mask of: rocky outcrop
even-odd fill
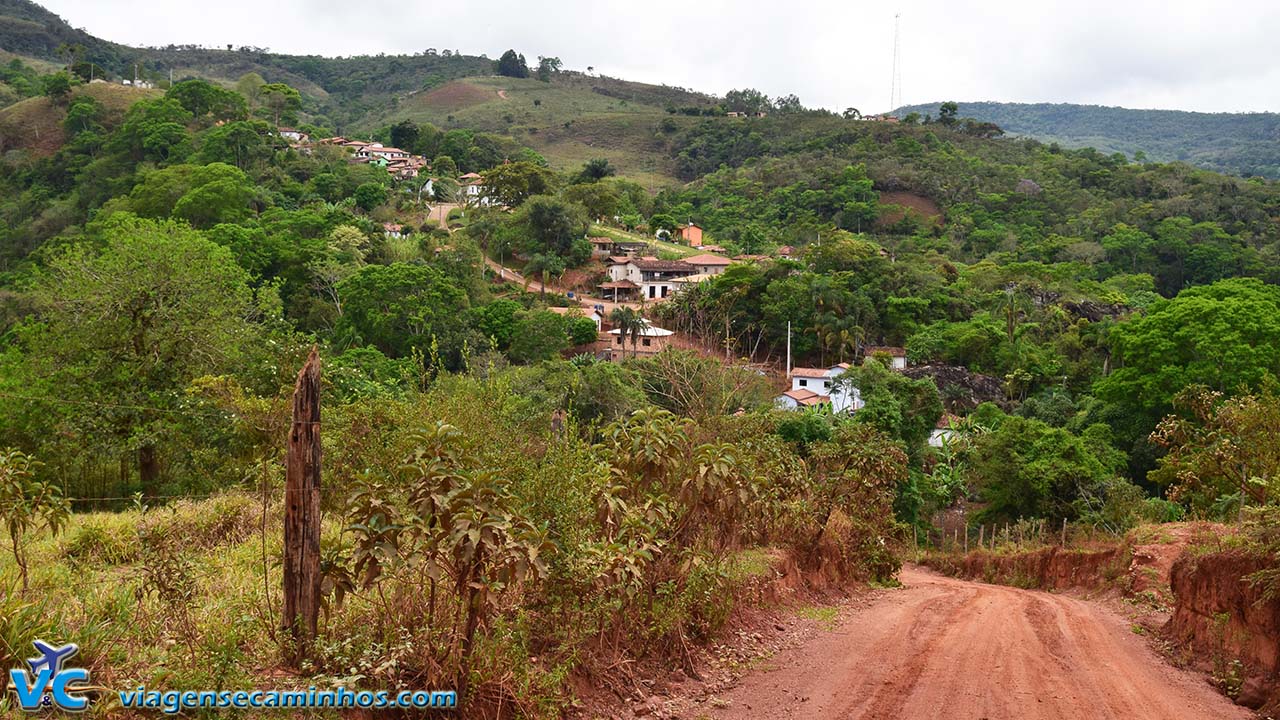
[[[928,378],[932,379],[947,404],[947,409],[952,412],[968,412],[984,402],[993,402],[1005,406],[1004,384],[1000,378],[971,372],[960,366],[938,365],[924,365],[906,368],[902,373],[913,379]]]

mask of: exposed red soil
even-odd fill
[[[942,208],[929,198],[914,193],[902,191],[888,191],[880,193],[879,204],[897,206],[898,211],[888,211],[880,218],[879,223],[884,226],[890,226],[902,220],[907,212],[911,212],[917,215],[927,224],[936,224],[943,221],[944,215]]]
[[[1238,701],[1251,707],[1265,707],[1280,711],[1280,599],[1264,597],[1263,590],[1245,578],[1273,564],[1266,559],[1237,550],[1198,555],[1184,554],[1173,564],[1171,582],[1177,602],[1166,629],[1187,652],[1187,659],[1203,669],[1220,672],[1227,662],[1237,659],[1241,663]]]
[[[463,81],[454,81],[433,89],[422,96],[422,102],[433,107],[448,111],[454,111],[485,102],[491,99],[489,91]]]
[[[1198,676],[1169,666],[1132,632],[1125,620],[1100,604],[1044,593],[942,577],[917,567],[908,567],[900,574],[905,587],[882,595],[840,622],[835,629],[772,658],[776,669],[747,676],[737,688],[703,703],[692,716],[744,720],[764,717],[902,719],[944,717],[1002,719],[1106,718],[1179,720],[1248,718],[1251,714],[1218,694]]]

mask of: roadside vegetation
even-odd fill
[[[460,689],[476,714],[556,717],[585,682],[605,686],[637,660],[683,664],[732,617],[740,586],[776,572],[775,558],[838,582],[890,583],[908,549],[998,544],[1122,536],[1140,525],[1186,520],[1234,523],[1252,586],[1274,599],[1280,422],[1280,185],[1001,137],[999,128],[958,116],[954,102],[898,123],[822,111],[744,88],[719,98],[562,72],[554,57],[529,62],[513,49],[494,62],[427,52],[415,67],[443,69],[393,103],[368,108],[361,83],[377,76],[374,59],[348,58],[352,84],[308,64],[293,71],[334,86],[323,106],[309,89],[248,74],[225,84],[183,76],[160,91],[94,84],[93,51],[67,46],[61,69],[11,61],[0,76],[0,122],[39,120],[42,141],[6,132],[0,166],[0,508],[7,527],[0,649],[11,666],[44,634],[82,643],[84,660],[103,684],[184,689],[242,686],[280,677],[279,595],[282,458],[293,378],[313,345],[323,359],[325,617],[312,663],[282,682]],[[667,259],[703,251],[671,241],[691,221],[738,263],[667,301],[609,315],[632,339],[630,357],[614,364],[594,357],[600,329],[588,317],[557,313],[579,300],[494,280],[486,260],[521,268],[526,278],[590,288],[606,273],[588,238],[646,241]],[[774,409],[786,363],[848,369],[837,381],[866,404],[854,414]],[[358,117],[371,138],[425,158],[431,178],[401,179],[332,145],[290,143],[280,125],[323,139]],[[638,358],[634,340],[650,320],[715,353],[672,349]],[[625,154],[547,157],[545,148],[592,147],[601,125],[629,137]],[[539,114],[555,119],[557,138],[531,131]],[[910,365],[893,371],[884,353],[900,345]],[[522,102],[506,121],[492,112]]]

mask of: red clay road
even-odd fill
[[[721,698],[730,702],[726,707],[704,710],[710,718],[753,720],[757,718],[903,720],[946,718],[958,720],[1138,720],[1245,719],[1254,715],[1215,692],[1202,677],[1171,667],[1130,630],[1130,624],[1102,605],[1046,593],[949,579],[912,566],[901,571],[902,589],[890,591],[824,633],[773,658],[770,670],[754,672]]]

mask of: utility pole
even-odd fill
[[[786,366],[786,375],[789,380],[792,374],[792,360],[791,337],[791,321],[788,321],[787,325]]]

